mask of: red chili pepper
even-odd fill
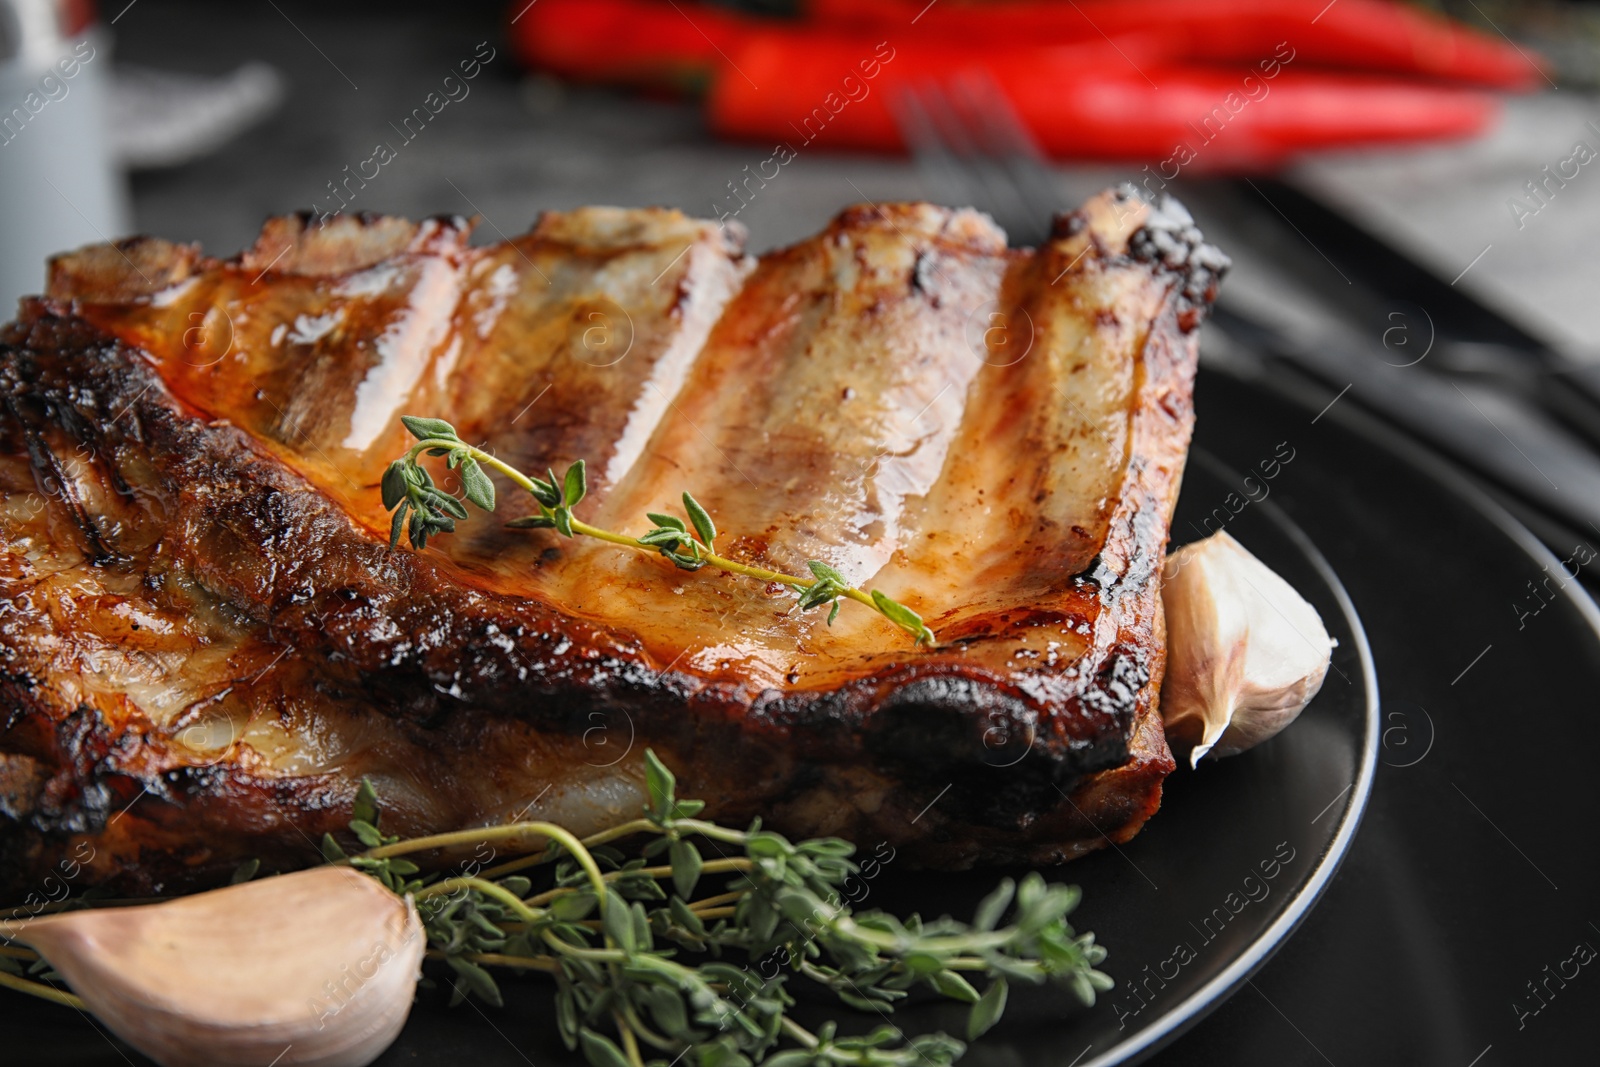
[[[897,35],[936,36],[978,47],[1083,40],[1132,32],[1158,32],[1176,55],[1199,62],[1252,63],[1271,54],[1284,41],[1309,65],[1401,73],[1496,88],[1527,90],[1543,85],[1543,71],[1535,54],[1448,19],[1384,0],[1081,0],[1073,3],[1009,0],[977,4],[946,0],[809,0],[805,9],[812,20]]]
[[[1170,159],[1191,152],[1196,167],[1270,164],[1293,152],[1314,147],[1468,135],[1482,130],[1494,116],[1493,104],[1482,96],[1457,90],[1308,70],[1312,63],[1364,58],[1363,63],[1488,81],[1537,76],[1527,60],[1495,42],[1375,0],[1339,0],[1331,7],[1284,0],[1132,0],[1109,6],[1096,0],[1064,5],[1017,0],[977,8],[948,0],[931,7],[916,0],[875,0],[841,9],[843,0],[812,0],[810,24],[746,17],[680,0],[539,0],[512,28],[524,59],[571,78],[612,83],[687,88],[716,83],[709,102],[712,127],[724,135],[865,148],[899,148],[902,143],[884,94],[896,86],[944,82],[961,70],[985,71],[1005,92],[1046,151],[1062,158]],[[898,57],[870,79],[859,68],[881,44]],[[1237,72],[1194,66],[1177,57],[1196,56],[1241,65]],[[1334,11],[1384,15],[1377,24],[1333,16]],[[1362,51],[1385,26],[1392,33],[1380,51]]]
[[[782,36],[791,55],[804,65],[811,48],[823,54],[841,39],[841,27],[747,17],[686,2],[668,4],[659,0],[540,0],[513,25],[512,41],[521,59],[530,65],[576,81],[658,88],[705,89],[720,69],[735,77],[737,68],[728,68],[729,57],[753,37]],[[1072,54],[1090,62],[1108,56],[1150,65],[1172,58],[1162,33],[1150,31],[1119,36],[1115,43],[1101,37],[1066,44]],[[912,34],[912,40],[920,46],[949,47],[943,35]]]
[[[1099,49],[1090,59],[1083,48],[1015,46],[978,53],[950,47],[895,48],[862,36],[807,41],[802,52],[789,34],[770,32],[750,36],[729,58],[735,70],[716,80],[708,102],[711,126],[720,135],[785,144],[796,152],[816,143],[832,148],[902,149],[904,145],[890,102],[900,93],[979,74],[999,86],[1045,153],[1059,158],[1173,161],[1176,169],[1271,165],[1302,149],[1471,135],[1485,129],[1496,113],[1495,101],[1477,92],[1355,75],[1291,69],[1296,58],[1269,55],[1248,71],[1151,66],[1140,69],[1113,49]]]
[[[687,0],[542,0],[521,10],[511,34],[523,61],[574,79],[621,84],[701,88],[723,60],[750,34],[780,30],[808,39],[840,30],[876,33],[902,47],[957,43],[969,50],[1077,42],[1092,43],[1136,33],[1171,62],[1250,64],[1270,56],[1284,43],[1306,64],[1352,70],[1397,72],[1468,84],[1520,90],[1538,87],[1543,76],[1536,57],[1472,29],[1386,0],[1084,0],[1074,4],[1016,0],[974,4],[951,0],[809,0],[804,23],[742,15]]]
[[[686,2],[676,6],[652,0],[541,0],[526,9],[509,28],[514,50],[524,63],[576,81],[695,90],[704,88],[728,51],[737,47],[747,33],[769,26],[771,21],[743,17],[727,11]]]

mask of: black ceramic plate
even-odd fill
[[[1296,585],[1317,607],[1341,643],[1323,691],[1293,729],[1251,753],[1170,778],[1163,809],[1135,841],[1060,869],[1055,876],[1085,887],[1077,921],[1111,948],[1106,968],[1119,983],[1092,1011],[1076,1011],[1050,991],[1016,990],[1006,1020],[971,1049],[965,1062],[996,1067],[1080,1067],[1138,1060],[1175,1038],[1247,981],[1254,987],[1158,1056],[1159,1063],[1414,1062],[1466,1064],[1483,1046],[1453,996],[1475,983],[1437,970],[1442,952],[1430,951],[1429,931],[1461,926],[1461,957],[1505,958],[1529,953],[1496,940],[1493,903],[1476,888],[1483,879],[1539,879],[1462,797],[1485,805],[1533,849],[1549,843],[1550,827],[1529,832],[1505,794],[1521,779],[1567,801],[1578,786],[1571,776],[1549,781],[1501,752],[1526,757],[1535,734],[1503,731],[1492,745],[1433,743],[1439,706],[1416,679],[1434,677],[1442,688],[1467,667],[1460,698],[1494,695],[1507,673],[1525,680],[1525,693],[1593,693],[1600,684],[1600,651],[1587,598],[1563,588],[1538,617],[1539,639],[1477,638],[1493,607],[1510,621],[1515,590],[1555,560],[1466,487],[1338,408],[1317,418],[1324,396],[1299,397],[1209,373],[1202,375],[1197,441],[1174,529],[1175,541],[1193,540],[1225,518],[1228,530]],[[427,995],[384,1064],[542,1064],[570,1062],[551,1039],[545,987],[532,981],[510,986],[507,1010],[447,1009]],[[124,1055],[71,1011],[0,997],[0,1020],[12,1051],[38,1064],[123,1064]],[[1412,854],[1367,856],[1361,878],[1333,878],[1327,904],[1277,961],[1249,979],[1306,916],[1347,848],[1358,858],[1375,831],[1386,842],[1418,811],[1453,802],[1465,817],[1448,829],[1469,835],[1480,881],[1469,885],[1450,837],[1412,832]],[[932,876],[890,866],[874,883],[868,905],[965,915],[1000,872]],[[1454,767],[1457,791],[1442,782],[1386,811],[1378,788],[1367,832],[1351,841],[1374,776],[1374,754],[1384,757],[1377,773],[1428,783],[1432,769]],[[960,1028],[960,1015],[921,1005],[892,1016],[907,1031]],[[1390,663],[1409,685],[1379,731],[1374,657],[1387,680]],[[1507,1001],[1540,968],[1529,958],[1526,977],[1510,963],[1477,980]],[[1360,1003],[1362,1020],[1383,1020],[1398,1058],[1374,1053],[1346,1012]],[[1562,771],[1593,749],[1543,747],[1544,760]],[[1582,920],[1542,913],[1519,924],[1547,923],[1578,938]],[[1498,767],[1493,783],[1462,769],[1463,753],[1478,753],[1476,769]],[[1337,572],[1374,634],[1372,657]],[[1551,935],[1551,963],[1560,964],[1572,947]],[[1562,1036],[1558,1021],[1543,1024],[1543,1040]],[[1391,868],[1409,881],[1397,887],[1384,883]],[[1398,919],[1385,908],[1397,900],[1407,911]],[[1448,863],[1448,885],[1431,883]]]

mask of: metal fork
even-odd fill
[[[1047,237],[1052,216],[1066,206],[1057,177],[1002,89],[986,71],[970,71],[957,74],[943,84],[931,81],[901,89],[890,103],[901,133],[921,170],[943,203],[971,205],[987,212],[1016,244],[1037,244]]]

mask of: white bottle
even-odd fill
[[[49,0],[0,0],[0,322],[13,318],[18,298],[43,291],[46,261],[54,253],[125,236],[129,227],[124,178],[112,158],[105,117],[105,90],[110,74],[109,40],[96,28],[65,25],[65,5]]]

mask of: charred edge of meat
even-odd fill
[[[962,678],[927,678],[901,686],[879,705],[864,738],[865,748],[879,764],[891,770],[896,780],[937,792],[948,787],[940,803],[942,820],[1015,831],[1024,830],[1037,812],[1054,809],[1085,776],[1127,763],[1129,735],[1137,712],[1140,690],[1150,677],[1141,650],[1117,648],[1072,712],[1100,726],[1089,736],[1070,739],[1064,756],[1044,734],[1049,728],[1031,705],[997,688]]]
[[[1152,198],[1137,185],[1125,181],[1114,190],[1120,203],[1131,201],[1147,205],[1149,212],[1144,225],[1129,238],[1128,254],[1134,261],[1148,264],[1175,277],[1179,282],[1180,307],[1176,308],[1178,325],[1186,333],[1196,329],[1216,297],[1221,281],[1231,267],[1231,259],[1217,247],[1208,243],[1185,206],[1167,193]],[[1057,217],[1052,233],[1057,239],[1079,232],[1083,224],[1082,217],[1075,213]]]
[[[21,729],[6,739],[12,751],[0,753],[0,883],[11,897],[34,888],[41,872],[70,874],[80,865],[92,871],[80,883],[100,884],[116,892],[144,895],[222,882],[243,859],[256,858],[270,869],[294,869],[319,860],[315,842],[325,832],[342,833],[350,816],[346,784],[327,774],[264,778],[234,764],[178,765],[163,740],[132,724],[119,729],[87,705],[52,723],[41,711],[25,717]],[[0,689],[0,698],[23,709],[29,706],[28,692],[9,679]],[[156,862],[129,862],[146,854]],[[34,882],[23,881],[23,872],[33,872]]]

